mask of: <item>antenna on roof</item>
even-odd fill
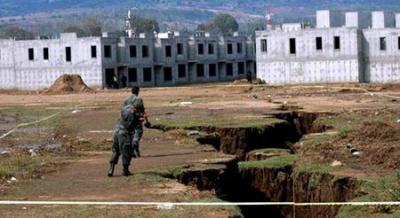
[[[131,24],[132,19],[134,19],[133,13],[132,10],[136,10],[136,8],[132,8],[128,10],[128,13],[126,18],[125,19],[126,32],[128,36],[128,37],[133,38],[131,37],[136,37],[136,32],[132,26],[132,22]]]
[[[267,5],[265,17],[266,21],[266,29],[268,30],[272,30],[273,26],[273,20],[272,18],[274,14],[273,12],[273,8],[270,4],[268,7]]]

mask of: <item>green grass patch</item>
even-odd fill
[[[400,218],[400,211],[397,211],[392,214],[388,216],[390,217],[388,218]]]
[[[365,217],[366,214],[368,214],[369,208],[365,206],[345,206],[340,208],[336,217],[339,218],[350,218],[361,217]],[[368,196],[361,196],[363,197],[356,198],[351,201],[355,202],[369,202],[374,201]]]
[[[349,133],[353,131],[353,128],[349,126],[344,126],[337,128],[338,134],[340,137],[344,137],[348,135]]]
[[[175,166],[170,166],[158,168],[154,168],[149,170],[145,172],[143,172],[143,174],[152,175],[156,175],[164,177],[173,177],[175,178],[183,172],[186,168],[187,170],[187,166],[183,165],[177,165]]]
[[[352,200],[354,202],[371,202],[375,201],[380,202],[385,202],[400,201],[400,170],[393,174],[377,178],[366,180],[361,181],[360,185],[361,191],[368,194]],[[341,218],[364,217],[399,217],[400,213],[400,208],[387,205],[388,206],[383,205],[381,206],[372,207],[360,206],[346,206],[341,208],[338,213],[337,217]]]
[[[225,169],[226,167],[225,165],[221,164],[205,164],[196,166],[198,165],[193,166],[187,165],[181,165],[169,166],[151,169],[147,171],[143,172],[143,174],[152,175],[158,175],[164,177],[169,177],[176,178],[180,175],[186,171],[197,170],[219,169]]]
[[[397,170],[396,172],[391,175],[389,175],[373,179],[374,180],[364,181],[361,185],[362,189],[366,192],[369,193],[370,198],[371,198],[377,201],[400,201],[400,170]]]
[[[354,124],[363,119],[358,118],[355,113],[351,115],[349,114],[340,114],[338,115],[325,116],[316,120],[315,123],[317,125],[323,125],[332,127],[336,130],[338,131],[339,135],[344,136],[346,135],[354,129]]]
[[[164,119],[162,118],[154,122],[154,124],[164,126],[168,128],[176,128],[191,129],[195,129],[201,127],[208,127],[213,126],[211,127],[234,128],[259,128],[276,123],[283,122],[283,121],[278,119],[272,118],[256,118],[234,117],[230,117],[232,116],[226,117],[223,116],[219,117],[202,117],[187,119]]]
[[[289,149],[273,148],[266,148],[262,149],[252,150],[250,153],[277,153],[289,153],[290,151]]]
[[[291,165],[293,165],[297,159],[296,155],[289,154],[289,155],[280,156],[276,157],[269,158],[265,160],[239,162],[239,169],[259,168],[278,168],[285,167]]]
[[[12,177],[23,178],[35,178],[43,173],[48,170],[50,170],[50,166],[57,161],[63,159],[60,157],[56,157],[48,155],[44,156],[38,156],[32,157],[29,155],[13,155],[9,156],[0,158],[0,179],[8,179]]]
[[[305,150],[313,149],[314,151],[314,148],[319,146],[320,145],[326,144],[334,141],[337,137],[337,135],[321,134],[323,135],[307,136],[307,137],[302,139],[301,141]]]

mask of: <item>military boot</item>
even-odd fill
[[[123,168],[123,176],[131,176],[132,174],[129,170],[129,165],[124,165]]]
[[[115,166],[116,165],[112,163],[111,162],[110,167],[108,171],[108,177],[112,177],[114,172]]]

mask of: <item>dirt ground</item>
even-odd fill
[[[0,200],[18,200],[141,201],[173,202],[178,201],[215,201],[214,193],[210,191],[201,192],[192,187],[183,185],[174,180],[147,173],[161,168],[193,164],[207,160],[220,158],[226,156],[209,145],[201,145],[187,135],[188,131],[180,130],[165,132],[147,128],[141,145],[143,157],[133,161],[132,169],[135,176],[127,178],[121,176],[121,165],[117,168],[115,177],[111,178],[105,177],[110,156],[112,129],[116,122],[123,99],[129,95],[129,90],[98,90],[94,93],[51,95],[13,91],[0,91],[0,152],[7,151],[0,158],[9,166],[0,168]],[[398,158],[400,151],[400,85],[379,85],[345,84],[294,86],[238,85],[224,84],[205,84],[186,87],[154,88],[144,88],[141,93],[148,113],[153,124],[184,126],[200,123],[214,125],[218,125],[271,122],[271,115],[293,110],[313,113],[324,114],[317,122],[329,126],[328,132],[304,136],[302,140],[295,146],[303,164],[331,164],[334,160],[342,162],[342,166],[335,170],[337,174],[364,177],[377,177],[396,170],[400,165]],[[112,216],[123,217],[133,216],[144,217],[231,217],[235,212],[235,208],[218,208],[178,207],[171,210],[158,209],[150,206],[134,207],[45,206],[0,206],[1,217],[24,217],[28,216],[55,217],[95,216],[104,217]],[[29,165],[19,159],[15,162],[12,157],[20,151],[20,157],[33,156],[29,148],[34,150],[38,163],[30,161]],[[10,134],[5,136],[11,130],[21,124],[33,122],[44,119],[44,121],[27,126],[22,125]],[[354,158],[350,151],[353,147],[361,151],[363,156]],[[7,174],[12,167],[17,182],[10,182],[11,175]],[[25,166],[30,166],[32,172],[26,172]],[[16,167],[11,164],[16,163],[23,166]]]

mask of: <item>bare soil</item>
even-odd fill
[[[360,150],[365,161],[369,160],[369,165],[378,165],[390,169],[398,169],[400,166],[400,161],[398,157],[400,157],[400,124],[396,122],[380,121],[365,121],[359,129],[349,135],[346,140],[355,148]]]
[[[146,172],[161,168],[198,163],[207,159],[220,158],[225,156],[208,145],[200,145],[181,130],[166,132],[146,129],[141,148],[144,157],[133,160],[132,168],[134,177],[126,178],[120,176],[121,171],[120,166],[116,171],[116,176],[112,178],[105,177],[110,154],[112,130],[116,122],[123,99],[129,95],[129,90],[87,92],[85,86],[72,87],[83,92],[65,95],[69,81],[65,81],[55,86],[53,95],[41,95],[33,92],[5,91],[0,93],[0,135],[15,127],[17,117],[23,120],[31,121],[57,112],[61,112],[54,120],[41,124],[41,128],[24,127],[18,130],[21,134],[13,134],[0,141],[1,148],[11,148],[21,146],[34,141],[38,143],[53,142],[61,143],[65,153],[73,156],[54,172],[44,174],[41,179],[18,179],[17,183],[7,186],[0,194],[0,199],[37,200],[155,201],[210,201],[214,196],[212,192],[200,192],[194,188],[181,185],[175,180],[149,176]],[[400,85],[382,85],[346,84],[294,86],[284,86],[212,84],[184,87],[158,88],[144,88],[141,93],[148,113],[153,124],[191,124],[195,121],[210,122],[217,126],[224,124],[229,120],[247,125],[274,115],[293,110],[321,114],[321,123],[330,127],[329,131],[337,134],[323,134],[316,136],[306,136],[294,147],[300,159],[307,163],[329,165],[335,160],[341,161],[344,165],[337,169],[337,174],[348,176],[365,178],[381,176],[393,171],[399,167],[400,163],[397,159],[400,153],[400,124],[396,122],[400,117]],[[114,206],[111,214],[122,217],[127,216],[151,217],[164,215],[168,217],[229,217],[232,213],[226,208],[212,208],[202,209],[190,207],[176,208],[172,211],[159,210],[153,207],[121,207],[117,211]],[[108,207],[30,207],[0,207],[0,213],[8,217],[44,216],[71,217],[81,214],[85,216],[107,216]],[[347,143],[360,150],[362,155],[355,158],[346,147]],[[180,106],[180,102],[192,102],[192,105]],[[341,126],[346,124],[353,128],[349,131]],[[40,111],[37,115],[29,114],[31,110]],[[339,114],[347,114],[342,117],[335,117]]]

